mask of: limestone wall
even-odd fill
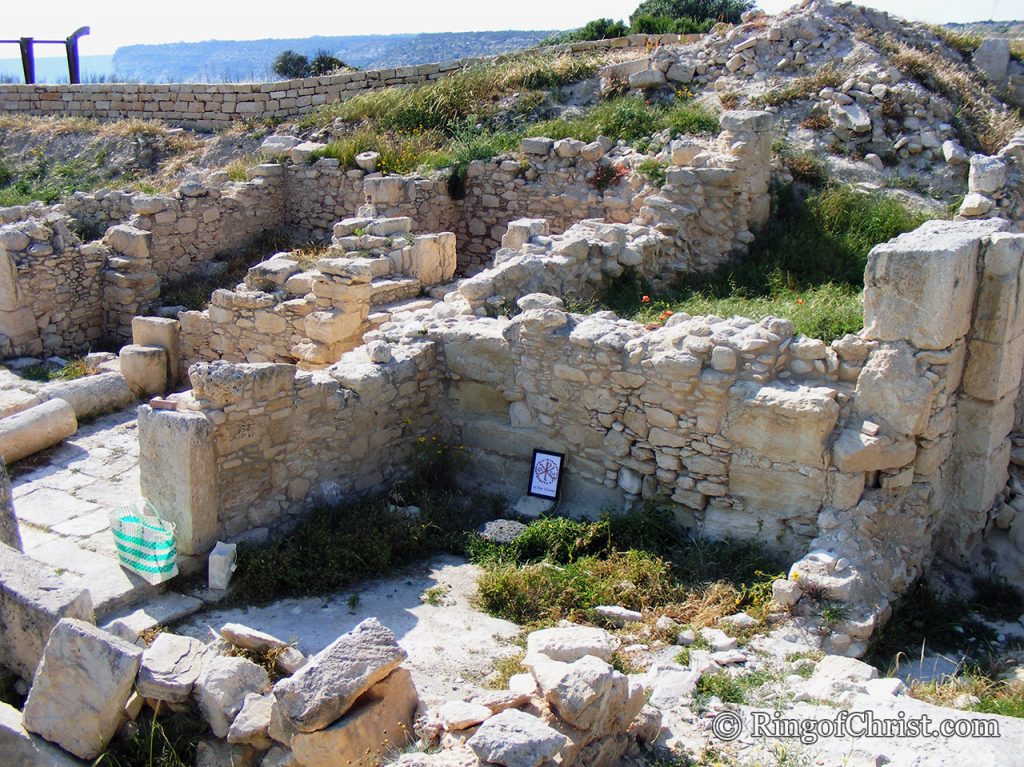
[[[440,395],[435,368],[436,346],[428,341],[393,349],[394,357],[382,364],[369,363],[365,351],[351,352],[336,369],[306,374],[286,364],[231,365],[226,363],[198,363],[189,370],[193,395],[179,399],[178,411],[140,409],[142,492],[178,523],[178,549],[185,553],[205,553],[217,539],[235,535],[253,527],[277,524],[299,510],[310,492],[337,498],[371,492],[407,475],[418,437],[430,432],[430,403]]]
[[[0,358],[23,355],[33,356],[84,352],[104,335],[102,271],[105,263],[106,250],[96,243],[82,244],[69,229],[67,218],[44,207],[23,220],[0,227]]]
[[[283,119],[305,113],[318,106],[346,99],[363,92],[388,86],[420,84],[440,79],[486,60],[478,57],[442,62],[265,83],[185,84],[138,84],[122,83],[66,85],[0,85],[0,112],[88,117],[102,119],[161,119],[173,125],[209,130],[225,127],[233,122],[257,117]],[[534,50],[543,54],[629,48],[642,49],[680,41],[679,35],[632,35],[627,37],[539,49]]]
[[[363,334],[374,327],[371,311],[388,317],[385,307],[418,296],[426,288],[450,280],[456,267],[455,239],[452,233],[412,235],[412,222],[408,217],[352,218],[336,223],[331,248],[312,267],[282,253],[249,269],[244,285],[234,290],[216,290],[207,310],[180,313],[180,358],[174,361],[184,371],[195,361],[225,360],[235,362],[298,362],[307,367],[329,365],[360,343]]]
[[[456,230],[459,212],[447,192],[446,179],[440,176],[428,179],[417,176],[370,176],[361,170],[342,170],[335,159],[326,158],[309,165],[303,163],[286,165],[286,182],[284,228],[297,241],[330,239],[335,222],[354,216],[366,202],[373,204],[379,216],[410,218],[418,233]]]

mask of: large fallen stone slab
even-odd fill
[[[18,551],[22,551],[22,544],[18,522],[14,512],[12,488],[2,457],[0,457],[0,543]]]
[[[22,713],[8,704],[0,702],[0,760],[3,764],[15,767],[82,767],[83,763],[42,739],[26,731],[22,722]]]
[[[173,703],[183,703],[187,701],[202,670],[206,655],[206,645],[199,640],[168,633],[160,633],[144,653],[137,682],[137,690],[145,698]]]
[[[24,710],[24,727],[83,759],[94,759],[103,751],[121,724],[125,705],[131,694],[142,656],[142,650],[88,623],[73,619],[62,619],[51,633],[28,695]]]
[[[341,719],[325,729],[315,732],[294,734],[291,744],[296,759],[304,767],[334,767],[338,765],[370,763],[375,757],[396,752],[414,740],[413,721],[418,704],[418,695],[408,670],[399,667],[383,680],[369,689]]]
[[[6,463],[11,463],[58,443],[76,432],[78,427],[77,421],[73,407],[63,399],[55,399],[40,404],[0,420],[0,455]]]
[[[219,738],[226,737],[235,718],[244,704],[246,695],[252,693],[262,693],[269,689],[270,683],[267,673],[263,668],[244,658],[229,656],[217,656],[208,661],[195,683],[195,696],[201,710],[213,733]]]
[[[62,399],[71,405],[77,418],[119,410],[132,402],[134,398],[126,380],[120,373],[108,372],[68,381],[55,382],[47,385],[38,392],[38,396],[44,400]]]
[[[281,705],[281,713],[301,732],[310,732],[322,729],[346,713],[362,694],[397,668],[408,655],[398,644],[393,633],[374,618],[370,618],[360,623],[350,632],[341,636],[314,657],[292,677],[280,680],[274,687],[274,694]]]
[[[0,666],[5,666],[27,680],[32,678],[51,632],[62,618],[74,618],[90,622],[94,621],[93,604],[89,591],[71,586],[57,576],[52,569],[4,544],[0,544]]]
[[[481,762],[500,765],[504,767],[536,767],[554,758],[569,742],[565,736],[548,726],[538,718],[511,708],[487,720],[466,743],[476,754]]]

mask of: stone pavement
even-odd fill
[[[14,505],[26,554],[53,567],[57,574],[90,590],[98,618],[110,615],[113,611],[159,590],[119,567],[108,517],[115,508],[139,499],[138,444],[135,407],[96,419],[52,450],[31,457],[11,467]]]

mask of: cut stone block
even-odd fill
[[[981,238],[1007,228],[1008,222],[997,220],[966,222],[929,221],[914,231],[872,248],[865,273],[864,311],[866,338],[888,341],[904,340],[921,349],[946,349],[969,331],[977,281],[976,266]]]
[[[119,356],[121,372],[133,393],[139,398],[163,394],[168,390],[168,354],[164,348],[153,346],[143,346],[132,344],[122,347]]]
[[[142,495],[153,503],[162,516],[176,525],[175,538],[178,552],[187,555],[203,554],[213,547],[218,535],[218,506],[217,465],[213,442],[213,425],[201,413],[158,410],[143,405],[139,410],[138,428],[140,452],[140,482]]]
[[[31,687],[24,709],[24,727],[83,759],[94,759],[102,752],[121,724],[124,710],[140,665],[142,650],[90,624],[74,619],[62,619],[51,633]]]
[[[0,665],[5,666],[25,679],[31,679],[41,658],[50,633],[62,618],[74,618],[90,622],[94,621],[93,604],[89,591],[71,586],[54,574],[53,569],[5,545],[0,544]]]
[[[28,732],[23,726],[22,713],[6,703],[0,702],[0,752],[5,764],[15,767],[82,767],[82,763],[39,737]]]
[[[136,345],[163,348],[166,353],[168,381],[171,385],[176,384],[180,376],[180,321],[169,318],[136,316],[132,321],[132,343]]]
[[[187,701],[201,672],[206,655],[206,645],[198,640],[169,633],[160,633],[144,653],[137,682],[138,692],[146,698],[173,703],[183,703]]]

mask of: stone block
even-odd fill
[[[109,227],[104,237],[104,243],[114,252],[125,257],[136,260],[144,260],[150,257],[152,236],[150,232],[125,224]]]
[[[307,335],[311,340],[330,346],[330,345],[351,339],[357,335],[362,327],[363,318],[358,311],[352,311],[347,308],[312,312],[304,318],[304,328]]]
[[[1001,85],[1006,81],[1010,55],[1010,41],[1003,38],[985,37],[972,54],[972,63],[976,69],[982,72],[989,81],[997,85]]]
[[[39,737],[27,731],[23,726],[22,713],[6,703],[0,701],[0,752],[3,756],[4,762],[12,767],[83,767],[83,763]]]
[[[24,728],[39,735],[81,758],[88,760],[96,758],[104,749],[122,723],[124,707],[131,693],[142,655],[140,648],[80,620],[65,618],[58,623],[51,633],[35,676],[24,708]]]
[[[865,435],[858,430],[844,429],[840,433],[833,447],[832,456],[833,463],[841,472],[854,473],[902,467],[914,461],[917,449],[916,443],[912,439],[896,440],[889,437]]]
[[[527,656],[542,654],[551,660],[570,663],[588,655],[592,655],[610,663],[613,654],[619,647],[620,641],[604,630],[599,628],[582,626],[573,626],[536,630],[527,636]]]
[[[0,312],[12,312],[21,308],[23,296],[19,286],[17,271],[17,264],[4,247],[0,243]]]
[[[977,259],[982,238],[1006,229],[1007,222],[995,220],[965,222],[929,221],[914,231],[872,248],[865,273],[865,334],[867,338],[885,341],[905,340],[922,349],[946,349],[969,332],[977,279]]]
[[[140,482],[142,495],[154,504],[162,516],[176,525],[175,538],[178,552],[187,555],[205,554],[217,541],[219,496],[217,462],[213,440],[213,425],[204,415],[195,412],[155,410],[146,405],[139,408]]]
[[[34,406],[0,420],[0,456],[8,464],[47,448],[74,434],[77,430],[77,421],[73,407],[63,399],[54,399]]]
[[[456,258],[456,239],[453,233],[440,233],[416,237],[412,247],[410,275],[418,280],[423,286],[431,286],[449,281],[454,275],[457,263]]]
[[[825,473],[820,470],[811,470],[806,474],[793,470],[785,470],[746,465],[733,461],[729,470],[729,494],[743,499],[747,513],[765,512],[784,518],[814,514],[826,500],[826,490]]]
[[[23,550],[18,521],[14,512],[11,483],[6,470],[2,457],[0,457],[0,543],[17,551]]]
[[[569,739],[547,725],[539,718],[515,709],[509,709],[487,720],[466,743],[484,764],[495,764],[507,767],[538,767],[549,762],[569,744]]]
[[[409,670],[398,668],[365,692],[345,715],[326,728],[315,732],[300,732],[292,736],[291,745],[297,761],[304,767],[334,767],[338,765],[363,763],[402,749],[414,740],[413,723],[419,698]]]
[[[789,387],[778,384],[760,385],[750,382],[742,382],[731,389],[724,436],[738,447],[772,459],[824,468],[825,443],[835,427],[840,413],[832,389],[801,387]]]
[[[219,738],[226,737],[235,718],[244,704],[246,696],[251,693],[262,694],[270,688],[270,682],[267,673],[262,667],[244,658],[229,656],[215,656],[207,661],[195,683],[195,697],[202,713],[214,734]]]
[[[981,340],[973,340],[968,343],[967,363],[964,372],[962,387],[963,392],[976,399],[993,402],[1012,392],[1016,392],[1020,385],[1022,368],[1024,361],[1024,336],[1020,336],[1004,344],[989,343]]]
[[[93,603],[89,591],[71,586],[54,574],[53,569],[5,545],[0,543],[0,666],[5,666],[26,679],[32,678],[50,633],[62,618],[73,618],[90,622],[94,620]]]
[[[166,351],[167,357],[168,383],[173,386],[179,380],[180,361],[180,321],[169,318],[136,316],[132,320],[132,343],[136,345],[162,348]]]
[[[168,385],[168,356],[166,350],[160,347],[130,344],[122,347],[119,354],[120,370],[133,394],[141,398],[158,395],[166,393]]]
[[[361,622],[350,632],[341,636],[314,657],[293,676],[279,681],[273,689],[284,716],[302,732],[311,732],[324,728],[346,713],[362,694],[393,671],[407,657],[407,653],[398,645],[393,633],[372,617]]]
[[[854,411],[865,418],[885,423],[894,434],[912,436],[919,434],[925,429],[935,392],[932,383],[922,376],[912,351],[905,343],[875,350],[869,357],[858,378],[854,401]]]
[[[77,419],[96,414],[100,414],[119,410],[133,401],[134,397],[125,378],[120,373],[108,372],[67,381],[54,382],[43,387],[38,393],[39,397],[45,400],[62,399],[71,405]]]
[[[169,633],[160,633],[144,653],[137,682],[138,693],[145,698],[173,703],[184,703],[189,700],[195,683],[199,676],[206,656],[206,645],[198,640]]]

